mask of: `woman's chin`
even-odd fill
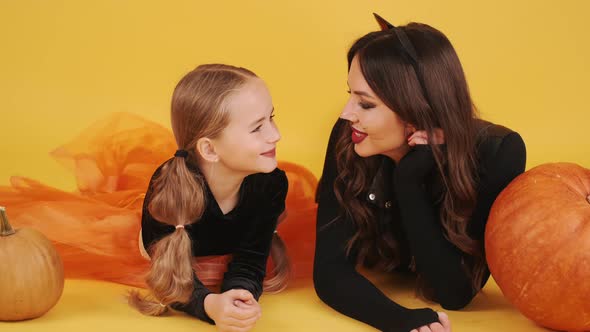
[[[377,154],[379,154],[374,151],[372,151],[361,145],[362,143],[361,141],[361,144],[355,144],[354,146],[354,150],[357,155],[364,158],[367,157],[369,157]]]

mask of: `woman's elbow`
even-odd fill
[[[322,271],[322,269],[315,268],[313,274],[313,278],[314,288],[317,295],[322,301],[328,304],[332,301],[334,293],[333,280]]]
[[[456,292],[443,294],[439,294],[439,304],[446,310],[460,310],[466,307],[473,299],[475,295],[472,291],[459,291],[461,292]]]

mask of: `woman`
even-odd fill
[[[525,146],[519,134],[506,128],[477,119],[463,71],[457,55],[448,39],[439,31],[425,24],[413,23],[396,28],[376,15],[382,30],[369,33],[355,42],[348,53],[348,81],[350,97],[331,133],[323,173],[317,193],[318,208],[316,249],[314,267],[314,284],[318,297],[337,311],[384,331],[450,331],[450,323],[447,316],[427,308],[413,309],[404,308],[388,298],[354,269],[357,263],[387,271],[411,272],[417,275],[417,292],[426,299],[440,303],[444,309],[455,310],[465,307],[483,286],[489,277],[483,245],[485,223],[494,199],[513,178],[524,171],[526,155]]]

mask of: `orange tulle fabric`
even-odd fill
[[[30,227],[39,230],[52,241],[63,259],[66,277],[103,280],[145,288],[144,279],[151,262],[140,254],[139,240],[142,203],[150,178],[157,167],[173,155],[176,145],[170,130],[158,124],[129,113],[116,113],[84,130],[78,137],[51,152],[52,156],[72,172],[77,184],[77,191],[68,192],[42,184],[38,181],[24,177],[10,177],[10,186],[0,186],[0,205],[5,206],[11,222],[15,228]],[[317,180],[313,174],[303,167],[293,163],[280,161],[278,166],[285,171],[289,180],[289,191],[287,197],[285,218],[277,230],[286,244],[291,262],[293,278],[305,278],[311,276],[315,236],[315,221],[316,207],[314,196]],[[197,257],[193,264],[200,280],[208,286],[218,285],[232,256]]]

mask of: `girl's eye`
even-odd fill
[[[264,125],[262,124],[258,126],[250,133],[252,133],[259,132],[260,131],[262,126]],[[272,122],[274,121],[275,114],[271,114],[270,118],[269,116],[269,121]]]

